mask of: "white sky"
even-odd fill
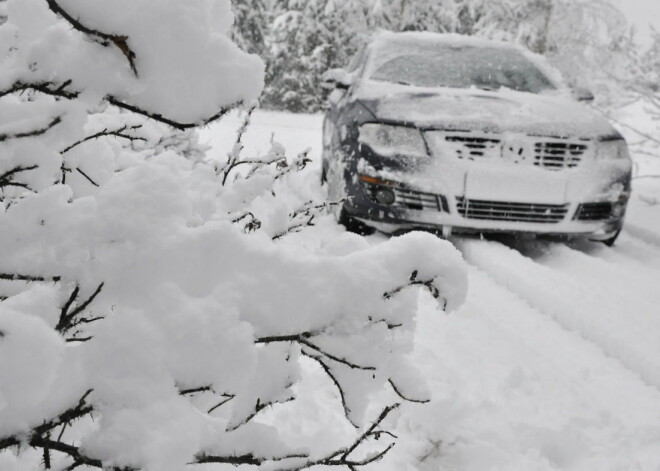
[[[660,0],[617,0],[620,8],[628,17],[631,23],[636,26],[638,40],[642,44],[647,46],[650,42],[650,24],[660,33]]]

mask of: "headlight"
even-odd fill
[[[403,156],[420,157],[425,157],[428,155],[424,141],[420,130],[410,127],[391,125],[372,123],[367,123],[360,126],[359,133],[359,143],[368,145],[375,153],[387,157]]]
[[[626,142],[622,139],[599,141],[596,146],[596,158],[599,160],[614,160],[629,159],[629,154]]]

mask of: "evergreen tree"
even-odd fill
[[[302,0],[236,0],[235,5],[240,42],[245,50],[259,54],[267,63],[266,87],[261,104],[267,107],[295,111],[317,111],[322,109],[326,95],[319,85],[321,76],[326,69],[346,66],[356,50],[377,29],[396,31],[428,31],[479,36],[516,42],[549,58],[571,83],[592,88],[605,104],[620,92],[611,76],[628,67],[632,37],[622,13],[613,5],[612,0]]]

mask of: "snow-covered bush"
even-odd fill
[[[399,400],[426,400],[425,384],[408,360],[418,292],[431,293],[446,310],[456,308],[466,293],[461,257],[449,244],[427,234],[410,234],[373,247],[350,233],[323,247],[300,246],[288,235],[308,225],[321,205],[293,198],[281,204],[272,197],[286,188],[288,178],[309,161],[306,154],[287,160],[280,145],[261,158],[242,156],[240,141],[225,162],[207,162],[193,129],[219,117],[233,104],[252,102],[262,87],[263,63],[240,50],[227,38],[233,20],[228,0],[8,0],[6,22],[0,26],[0,370],[0,469],[9,471],[47,469],[183,470],[187,465],[210,469],[243,465],[298,470],[321,464],[356,468],[377,460],[393,446],[383,426]],[[264,419],[263,411],[294,400],[303,376],[302,359],[313,362],[326,377],[354,430],[339,443],[321,440],[310,450],[286,439],[277,420]],[[375,413],[366,406],[374,393],[390,394],[388,405]],[[295,408],[284,420],[295,422]]]

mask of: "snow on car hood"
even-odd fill
[[[534,94],[505,89],[490,91],[478,89],[421,88],[374,81],[369,81],[357,89],[355,97],[374,114],[375,118],[390,121],[404,121],[421,127],[463,130],[476,130],[495,133],[512,132],[545,136],[591,138],[618,136],[617,131],[597,112],[559,92],[548,94]]]

